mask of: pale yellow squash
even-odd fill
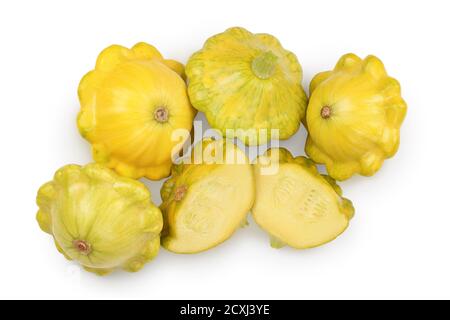
[[[76,260],[87,270],[100,275],[105,275],[118,268],[133,272],[140,270],[146,263],[154,258],[158,253],[160,245],[160,235],[163,225],[162,213],[151,201],[151,195],[145,185],[138,181],[120,176],[113,171],[99,164],[90,164],[85,166],[71,165],[64,166],[55,173],[53,180],[43,185],[38,191],[37,202],[39,208],[37,219],[42,230],[52,235],[58,250],[69,260]]]
[[[223,135],[229,138],[237,137],[249,145],[263,144],[272,139],[288,139],[298,130],[301,120],[305,113],[307,98],[301,84],[302,80],[302,69],[296,57],[292,52],[285,50],[274,36],[267,34],[254,34],[242,28],[236,27],[227,30],[208,39],[201,50],[195,53],[189,60],[186,67],[186,72],[189,82],[188,91],[193,106],[198,110],[204,112],[209,123],[212,127],[220,130]]]

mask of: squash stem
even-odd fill
[[[252,70],[255,75],[259,78],[264,80],[270,78],[273,74],[274,73],[278,57],[270,51],[266,51],[268,52],[265,52],[253,59],[252,64]]]
[[[174,194],[174,200],[178,202],[182,200],[184,197],[187,191],[187,186],[183,185],[176,187]]]
[[[160,123],[164,123],[168,121],[169,115],[167,108],[163,107],[159,107],[155,110],[154,115],[154,117],[156,121]]]
[[[73,245],[77,251],[81,254],[85,255],[89,255],[92,249],[90,244],[82,240],[75,240],[74,242],[73,240]]]
[[[321,116],[323,119],[327,119],[331,117],[332,113],[332,110],[330,106],[324,106],[323,108],[322,106],[321,112]]]

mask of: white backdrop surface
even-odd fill
[[[310,299],[321,298],[450,298],[450,246],[449,173],[450,73],[449,1],[241,1],[230,0],[224,1],[18,1],[0,1],[0,98],[1,117],[0,188],[0,298],[114,298],[137,299],[220,298]],[[114,43],[130,46],[139,41],[146,41],[156,46],[165,56],[185,62],[193,52],[199,49],[207,38],[232,26],[242,26],[253,32],[265,32],[277,36],[284,47],[296,53],[303,68],[305,89],[315,73],[332,68],[342,53],[353,52],[361,56],[373,53],[383,60],[389,73],[400,81],[409,109],[402,129],[400,150],[373,178],[355,177],[340,184],[356,208],[356,215],[349,229],[335,241],[323,247],[306,251],[270,249],[267,235],[251,221],[250,227],[238,231],[229,241],[210,251],[195,255],[178,255],[162,250],[158,258],[136,274],[119,272],[107,277],[100,277],[81,271],[77,265],[64,259],[55,249],[49,236],[40,231],[35,220],[37,187],[50,179],[57,168],[69,163],[85,164],[91,161],[89,146],[78,134],[75,121],[78,109],[77,86],[82,75],[93,67],[97,54],[105,47]],[[303,154],[305,131],[303,127],[293,138],[281,143],[297,155]],[[156,203],[160,203],[159,189],[161,182],[144,182],[150,187]]]

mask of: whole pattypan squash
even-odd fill
[[[152,204],[150,193],[143,183],[129,178],[121,177],[111,170],[99,164],[90,164],[83,167],[76,165],[68,165],[63,167],[56,172],[53,180],[43,185],[38,191],[37,202],[39,208],[37,219],[42,230],[53,235],[57,249],[69,260],[76,260],[87,270],[102,275],[107,274],[117,268],[132,272],[140,270],[145,263],[153,259],[157,254],[160,246],[160,235],[163,225],[162,215],[160,209]]]
[[[185,163],[174,166],[172,170],[172,177],[165,182],[161,191],[161,195],[163,202],[160,207],[164,216],[164,230],[162,236],[162,245],[168,250],[178,253],[197,253],[213,247],[227,240],[237,229],[245,224],[247,215],[254,201],[254,183],[252,167],[244,153],[232,143],[224,140],[207,140],[200,142],[195,146],[190,163]]]
[[[388,76],[382,62],[374,56],[368,56],[363,60],[353,54],[346,54],[339,60],[334,70],[320,73],[315,76],[310,85],[310,98],[306,118],[307,128],[309,133],[306,146],[306,152],[315,162],[325,164],[330,175],[337,180],[344,180],[356,173],[366,176],[373,175],[382,165],[384,159],[392,157],[398,149],[400,137],[400,127],[405,116],[407,107],[401,96],[400,86],[397,80]]]
[[[269,149],[264,155],[258,158],[255,166],[256,192],[256,198],[252,213],[255,221],[271,235],[271,243],[273,247],[279,248],[285,245],[300,249],[315,247],[329,242],[345,231],[354,213],[354,209],[350,201],[342,197],[342,191],[332,178],[319,174],[313,162],[305,157],[294,157],[285,149]]]
[[[186,72],[189,82],[188,91],[192,104],[196,109],[205,113],[207,119],[211,126],[219,130],[229,138],[238,137],[248,145],[262,144],[272,137],[271,130],[278,130],[279,137],[274,138],[286,139],[293,135],[298,129],[305,112],[307,101],[306,95],[301,85],[302,77],[302,69],[295,55],[284,49],[276,38],[267,34],[253,34],[242,28],[235,27],[227,30],[223,33],[214,36],[207,40],[203,48],[192,56],[187,63]]]
[[[183,65],[172,60],[165,60],[153,46],[145,43],[138,43],[131,49],[116,45],[108,47],[99,56],[94,70],[85,75],[81,81],[78,89],[81,110],[78,116],[78,127],[81,134],[91,143],[95,161],[105,164],[122,175],[134,178],[146,177],[157,180],[169,175],[172,162],[171,155],[180,151],[191,129],[195,112],[189,101],[184,76]],[[178,129],[182,129],[178,140],[171,135]]]

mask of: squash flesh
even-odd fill
[[[245,218],[248,212],[248,203],[252,201],[252,194],[242,191],[252,189],[251,180],[251,172],[247,166],[239,165],[227,165],[217,169],[211,174],[189,187],[185,198],[175,213],[174,222],[171,233],[175,236],[163,240],[163,245],[172,251],[187,253],[203,251],[223,242],[231,235]]]
[[[253,170],[244,153],[232,144],[228,144],[225,153],[224,162],[216,161],[210,163],[204,158],[204,162],[196,164],[184,164],[174,168],[172,178],[166,181],[161,191],[163,202],[161,209],[165,217],[165,225],[161,244],[170,251],[178,253],[195,253],[207,250],[218,245],[226,240],[241,226],[252,206],[254,201],[255,190],[254,185]],[[224,142],[215,141],[203,141],[201,147],[204,152],[210,151]],[[235,163],[236,159],[242,159],[245,161]]]
[[[281,159],[278,169],[273,174],[264,174],[262,170],[263,166],[259,163],[255,165],[255,171],[256,191],[255,204],[252,210],[254,220],[273,237],[276,246],[285,245],[300,249],[315,247],[331,241],[345,231],[353,214],[353,207],[350,201],[340,196],[340,187],[327,180],[331,178],[321,176],[315,167],[309,164],[310,160],[302,157],[294,158],[289,154],[281,154],[287,159]]]

